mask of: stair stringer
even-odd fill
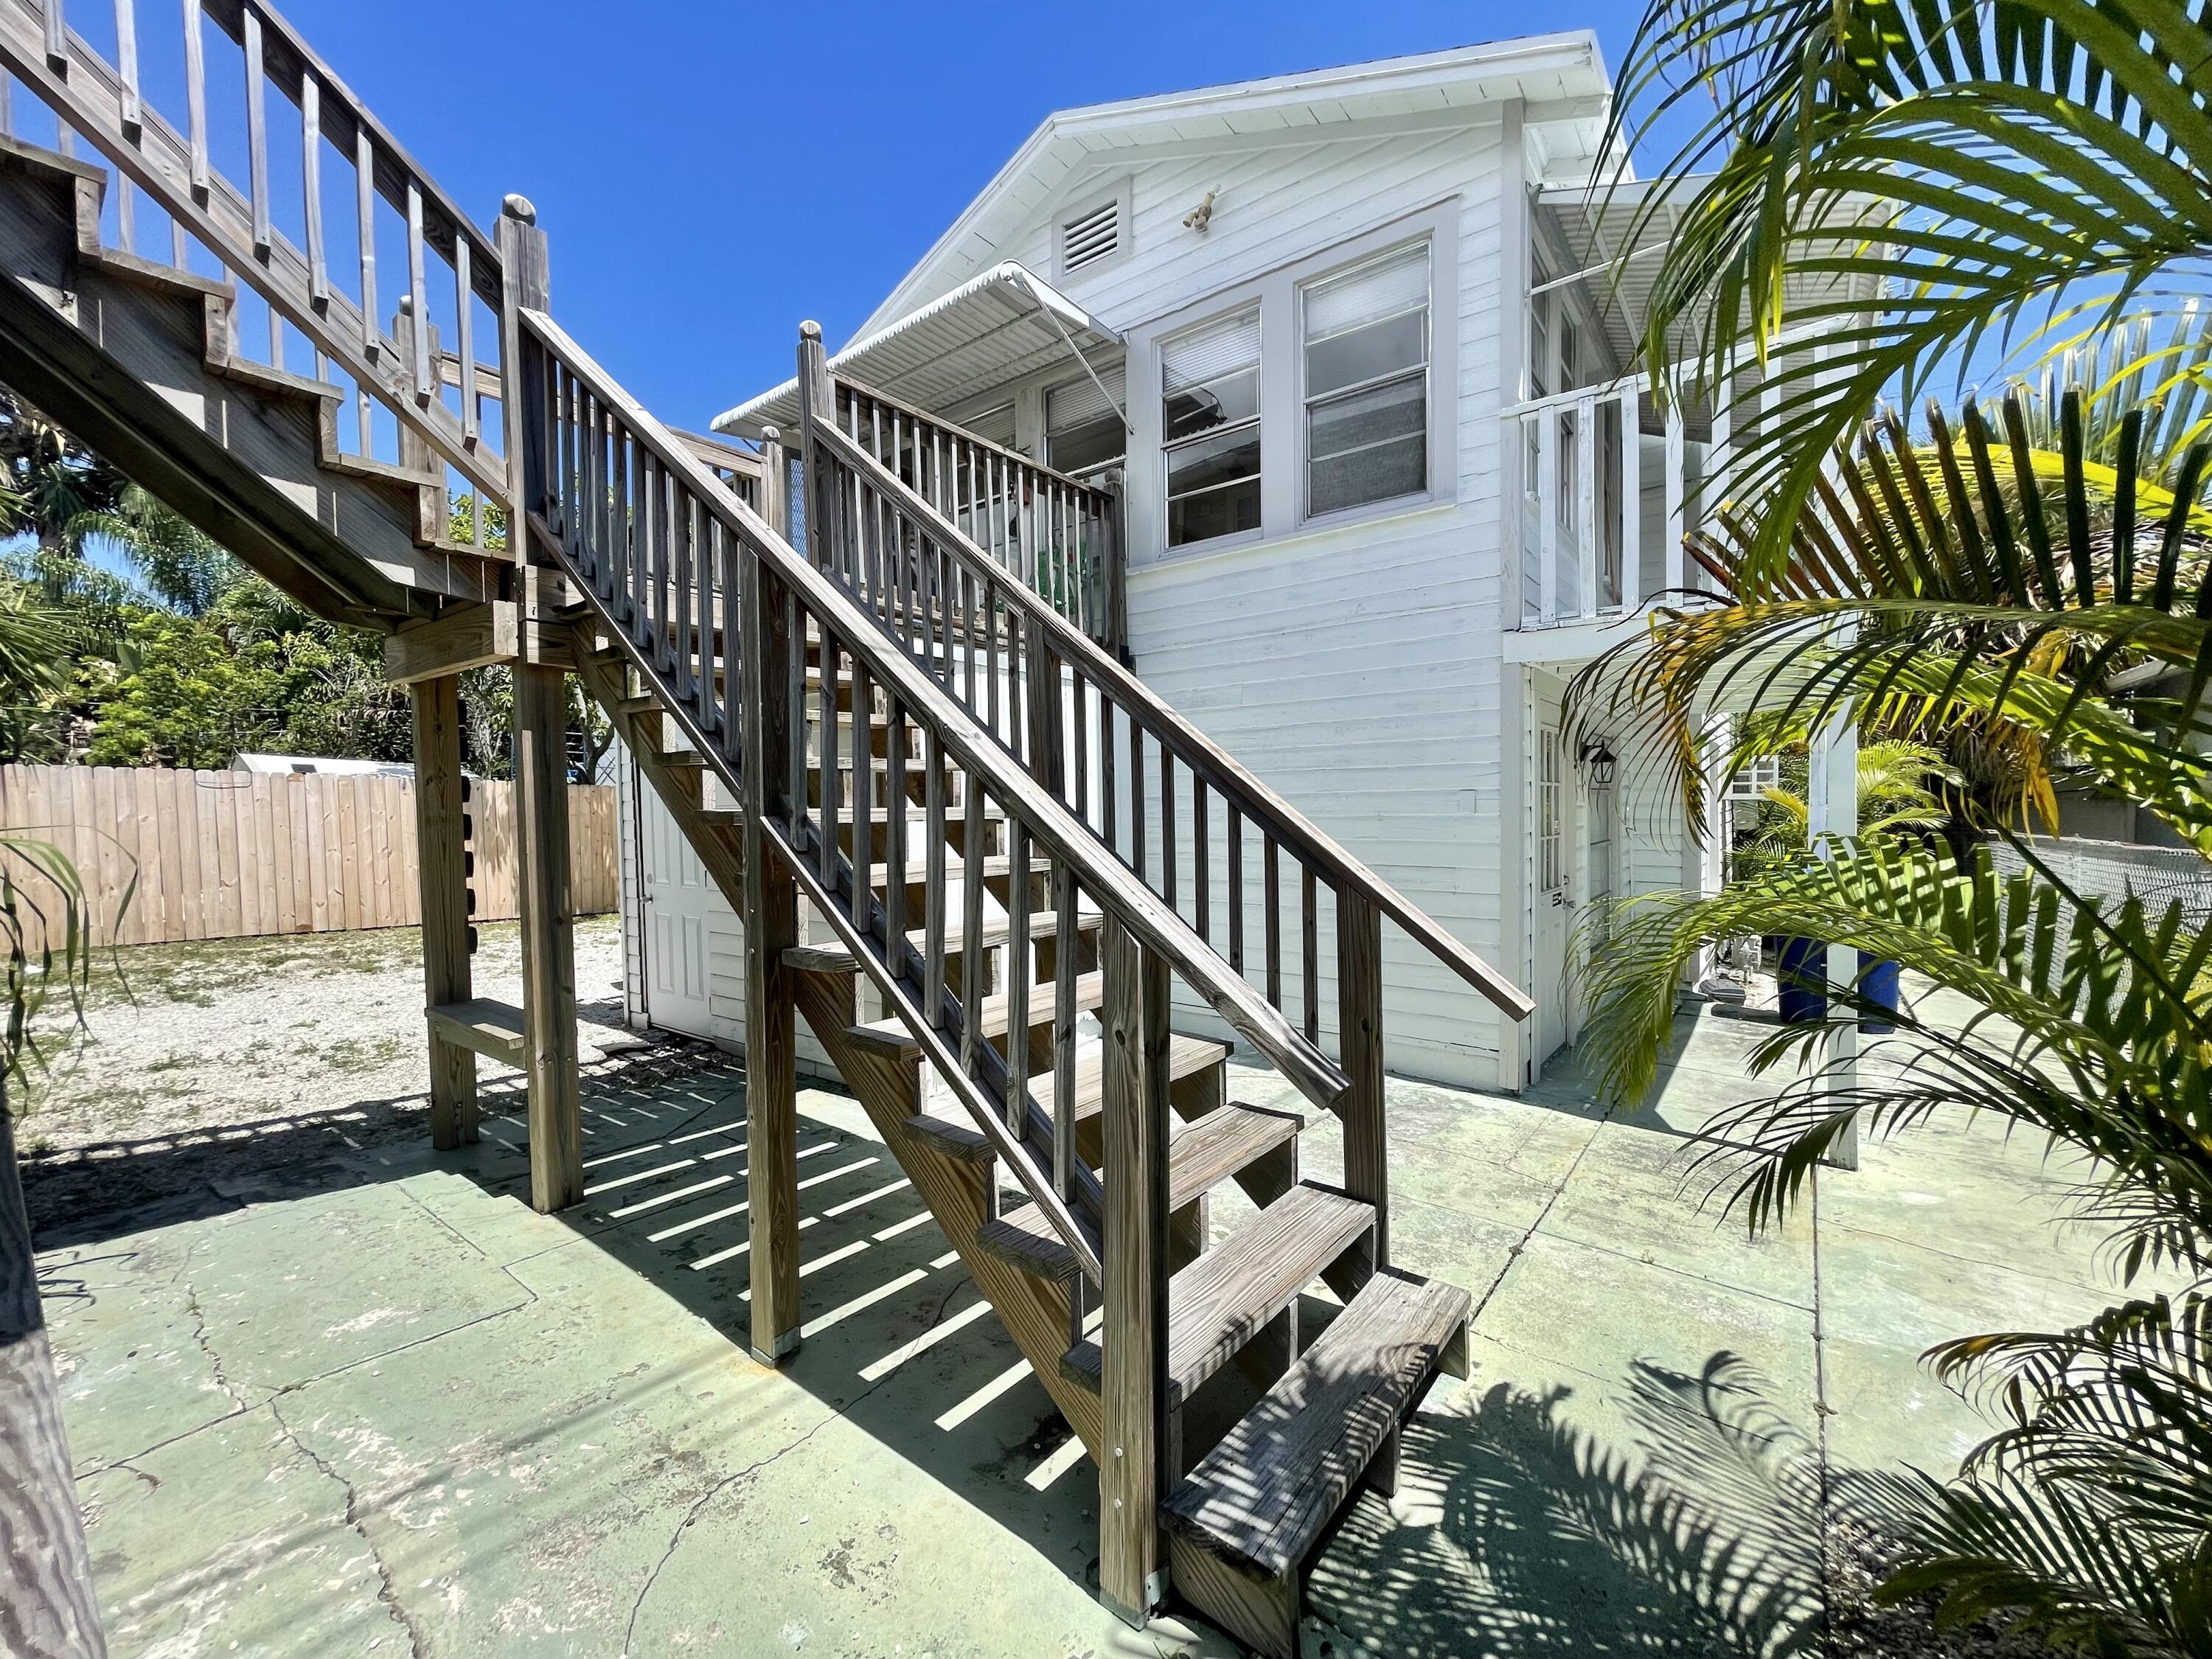
[[[810,969],[794,972],[799,1008],[880,1134],[1046,1391],[1094,1460],[1102,1455],[1103,1428],[1100,1399],[1063,1377],[1060,1364],[1069,1345],[1070,1307],[1066,1289],[1034,1278],[980,1245],[976,1233],[994,1217],[995,1163],[951,1158],[934,1141],[907,1127],[921,1106],[921,1060],[874,1054],[850,1040],[858,970]]]

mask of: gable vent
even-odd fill
[[[1119,252],[1121,239],[1120,204],[1113,200],[1062,225],[1061,229],[1061,271],[1070,276]]]

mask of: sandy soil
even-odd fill
[[[97,965],[82,1030],[53,1057],[50,1073],[32,1092],[32,1117],[19,1128],[27,1152],[49,1152],[184,1134],[215,1127],[255,1124],[343,1103],[399,1104],[428,1088],[418,933],[413,928],[147,947],[120,952]],[[589,918],[575,926],[576,981],[584,1048],[621,1036],[621,945],[616,917]],[[477,994],[518,1002],[521,981],[518,929],[513,923],[484,926],[475,963]],[[49,1009],[50,1038],[65,1036]]]

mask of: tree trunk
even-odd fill
[[[31,1659],[105,1659],[106,1650],[94,1599],[87,1547],[64,1432],[60,1392],[43,1319],[15,1153],[13,1123],[0,1090],[0,1653]]]

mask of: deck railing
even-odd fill
[[[400,447],[393,459],[445,480],[448,466],[479,506],[504,501],[507,480],[498,446],[500,259],[494,246],[283,19],[258,0],[185,0],[143,9],[131,0],[10,0],[0,8],[0,64],[53,112],[63,150],[88,140],[117,169],[114,252],[161,267],[186,269],[196,240],[222,271],[258,292],[268,304],[267,367],[289,371],[283,328],[296,328],[313,347],[316,379],[350,381],[357,453],[372,457],[379,441]],[[183,109],[157,110],[148,84],[181,82]],[[166,243],[140,214],[142,195],[170,224]],[[227,177],[216,158],[243,158],[242,177]],[[20,123],[0,99],[0,120],[14,137]]]
[[[834,384],[835,423],[844,434],[925,499],[1002,573],[998,586],[1024,585],[1066,621],[1109,652],[1120,653],[1127,643],[1121,507],[1118,482],[1092,483],[1053,470],[946,422],[901,405],[864,386],[838,376]],[[840,500],[840,535],[850,542],[858,501]],[[857,533],[874,547],[884,544],[883,526],[860,525]],[[937,604],[939,595],[918,592],[908,597],[914,605]],[[885,576],[915,574],[893,558]],[[871,568],[884,562],[870,551]]]
[[[1385,916],[1397,922],[1427,955],[1516,1019],[1532,1009],[1526,997],[1174,710],[1027,584],[1013,580],[946,513],[837,422],[811,420],[812,409],[836,407],[817,334],[801,337],[799,387],[810,492],[811,557],[844,584],[964,713],[1067,809],[1118,863],[1316,1046],[1322,1041],[1322,939],[1334,932],[1340,1062],[1355,1084],[1347,1133],[1348,1188],[1386,1212],[1380,1095],[1382,1065],[1379,930]]]

